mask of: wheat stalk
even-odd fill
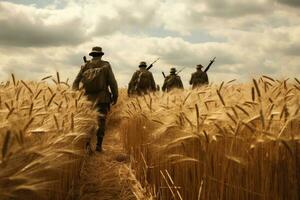
[[[229,81],[226,83],[229,84],[236,81],[236,79],[233,79]]]
[[[50,76],[47,76],[41,79],[43,81],[47,79],[52,78],[51,74]]]
[[[61,83],[60,78],[59,72],[56,72],[57,78],[57,83],[60,84]]]
[[[23,132],[26,132],[31,124],[33,123],[34,119],[32,116],[30,119],[24,127],[23,130]]]
[[[8,154],[9,148],[9,144],[11,140],[11,132],[8,130],[6,133],[4,141],[2,147],[2,159],[4,160],[7,154]]]
[[[21,82],[28,90],[32,95],[33,93],[33,92],[31,88],[22,80],[21,81]]]
[[[49,100],[47,104],[48,109],[49,108],[52,102],[56,95],[56,93],[54,93]]]
[[[257,94],[259,98],[261,97],[261,93],[257,82],[256,79],[253,79],[253,81]]]
[[[13,73],[11,74],[14,86],[16,87],[16,80],[14,74]]]
[[[222,83],[220,85],[218,90],[221,91],[223,87],[224,83],[224,81],[222,81]]]
[[[224,106],[226,106],[225,102],[222,96],[223,95],[221,95],[219,90],[215,91],[217,92],[217,94],[223,105]]]
[[[263,74],[263,78],[265,78],[273,82],[274,82],[276,81],[272,78],[268,76],[264,75]]]

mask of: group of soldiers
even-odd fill
[[[149,70],[153,64],[148,67],[146,62],[142,61],[139,65],[139,69],[133,75],[129,83],[128,88],[128,95],[141,95],[145,94],[159,90],[159,86],[155,83],[153,75]],[[174,89],[184,89],[182,81],[179,75],[180,71],[177,71],[175,67],[170,69],[170,73],[167,77],[162,71],[164,78],[164,82],[162,88],[162,92],[168,92]],[[200,63],[196,67],[196,71],[192,75],[189,83],[193,89],[198,87],[209,83],[207,73],[211,65],[215,59],[213,59],[204,71],[203,67]]]
[[[116,105],[118,98],[118,85],[109,62],[102,60],[104,53],[101,47],[93,47],[91,52],[89,54],[92,58],[88,62],[84,56],[85,64],[81,66],[81,68],[73,83],[73,89],[78,91],[81,82],[87,98],[95,105],[98,112],[98,121],[97,140],[96,151],[103,152],[102,146],[105,130],[106,117],[111,105]],[[128,90],[128,95],[142,95],[150,92],[154,92],[158,90],[154,80],[153,74],[149,71],[154,63],[149,66],[144,61],[139,63],[139,69],[133,75],[129,83]],[[166,76],[162,89],[163,91],[168,92],[175,88],[183,89],[182,81],[175,68],[171,68],[170,75]],[[209,68],[214,61],[214,58],[203,72],[202,70],[203,66],[201,65],[197,65],[197,71],[192,74],[190,82],[193,88],[195,88],[204,84],[208,84],[207,72]]]

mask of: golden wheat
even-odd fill
[[[192,91],[172,91],[167,94],[148,95],[152,100],[151,109],[144,97],[128,100],[123,113],[124,118],[120,128],[124,147],[132,157],[131,165],[136,172],[136,176],[146,190],[148,194],[158,199],[278,199],[300,199],[300,156],[299,145],[300,137],[299,133],[300,123],[300,83],[297,78],[295,83],[277,80],[267,76],[257,79],[253,79],[253,84],[233,84],[233,80],[218,86],[214,85],[200,87]]]
[[[71,199],[73,198],[81,167],[84,160],[86,142],[92,138],[97,126],[96,117],[97,113],[92,108],[90,103],[78,92],[74,92],[66,85],[61,84],[59,73],[57,73],[57,84],[53,84],[19,81],[12,75],[12,84],[9,82],[0,85],[0,146],[1,150],[0,159],[0,200],[13,199]],[[84,106],[81,108],[77,107],[77,103]],[[42,79],[43,81],[53,76],[49,76]]]

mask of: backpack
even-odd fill
[[[178,77],[176,76],[170,76],[168,80],[167,81],[167,86],[169,87],[173,87],[179,85],[177,84],[178,82]]]
[[[146,90],[150,88],[150,82],[149,77],[147,71],[140,71],[138,75],[138,78],[136,84],[136,90]]]
[[[208,78],[206,73],[205,72],[201,72],[201,73],[196,74],[195,81],[194,80],[195,84],[204,84],[208,83]]]
[[[89,93],[94,93],[99,92],[99,91],[104,88],[99,88],[103,84],[100,84],[101,82],[100,74],[103,73],[104,70],[103,70],[106,65],[102,65],[102,67],[100,62],[97,62],[89,61],[83,68],[82,78],[81,81],[86,92]]]

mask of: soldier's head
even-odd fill
[[[139,65],[139,68],[146,68],[147,67],[147,63],[145,61],[141,61]]]
[[[89,54],[90,56],[95,57],[102,57],[104,54],[101,47],[95,46],[97,47],[93,47],[91,52]]]
[[[174,73],[175,75],[177,71],[176,68],[171,68],[170,70],[170,74],[174,75]]]
[[[200,64],[199,63],[196,67],[197,71],[202,71],[203,66]]]

